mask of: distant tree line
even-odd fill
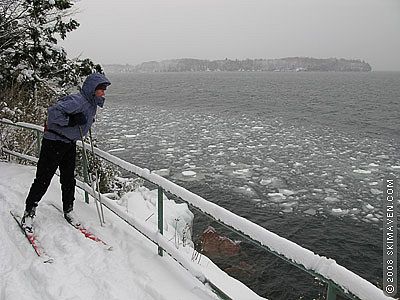
[[[257,59],[233,60],[229,59],[219,60],[205,60],[185,58],[185,59],[164,60],[159,62],[155,61],[146,62],[136,66],[116,66],[118,65],[108,66],[109,70],[124,72],[192,72],[215,71],[267,71],[271,72],[276,71],[320,71],[363,72],[371,71],[371,66],[366,62],[359,60],[340,59],[334,58],[320,59],[305,57],[288,57],[290,58],[272,59]]]

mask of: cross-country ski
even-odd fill
[[[21,218],[18,214],[13,211],[9,211],[11,215],[18,225],[21,231],[31,245],[38,257],[42,259],[44,263],[50,263],[54,262],[54,259],[47,254],[44,249],[35,233],[27,230],[24,227],[21,223]]]
[[[82,224],[75,224],[67,221],[67,223],[71,225],[72,227],[76,229],[81,233],[87,238],[98,243],[103,245],[105,249],[112,251],[113,247],[109,245],[100,238],[95,234],[88,229]],[[61,213],[63,213],[61,209],[55,205],[53,204],[51,204],[51,206]]]

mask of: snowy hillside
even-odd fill
[[[26,196],[34,177],[35,168],[2,162],[0,163],[0,300],[47,299],[168,299],[219,299],[208,288],[190,274],[168,255],[158,256],[156,246],[115,215],[105,209],[106,227],[100,227],[93,201],[88,205],[84,203],[82,191],[77,190],[76,195],[75,209],[86,227],[114,248],[110,251],[100,244],[86,238],[71,226],[65,222],[60,212],[49,204],[61,205],[59,178],[55,176],[48,191],[40,203],[35,220],[37,234],[45,250],[55,261],[51,264],[45,264],[37,256],[8,211],[13,210],[22,213]],[[201,257],[201,263],[193,262],[218,286],[233,299],[262,299],[242,284],[224,273],[205,257]],[[152,192],[143,190],[127,196],[121,204],[126,206],[134,218],[148,218],[148,224],[153,228],[156,224],[151,219],[152,202]],[[184,204],[176,204],[171,200],[168,204],[170,215],[166,215],[167,222],[176,219],[175,212],[187,222],[191,221],[192,215]],[[172,240],[176,247],[180,248],[183,254],[190,257],[193,253],[193,248],[177,244]],[[177,231],[172,224],[166,224],[166,235],[170,235]]]

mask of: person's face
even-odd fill
[[[104,97],[105,95],[105,90],[101,89],[97,89],[95,92],[95,96],[98,97]]]

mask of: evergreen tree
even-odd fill
[[[65,39],[68,33],[78,28],[79,23],[71,17],[73,2],[69,0],[0,0],[0,118],[4,117],[13,121],[23,121],[42,125],[46,117],[46,111],[53,101],[65,93],[72,87],[80,83],[81,79],[95,71],[102,72],[102,68],[94,63],[89,59],[69,59],[65,50],[59,46],[57,38]],[[0,125],[0,146],[30,155],[37,155],[35,147],[36,136],[30,132]],[[118,172],[93,157],[90,162],[99,170],[101,187],[104,191],[109,190],[113,182],[113,176]]]
[[[57,38],[65,39],[68,33],[78,28],[79,23],[71,17],[73,13],[71,9],[73,5],[72,1],[66,0],[0,0],[0,89],[2,93],[0,107],[3,116],[7,116],[5,112],[14,112],[12,119],[28,121],[42,119],[43,110],[53,101],[55,97],[65,93],[70,87],[78,84],[82,76],[88,75],[94,71],[101,71],[101,66],[95,66],[90,59],[69,59],[65,50],[58,45]]]

